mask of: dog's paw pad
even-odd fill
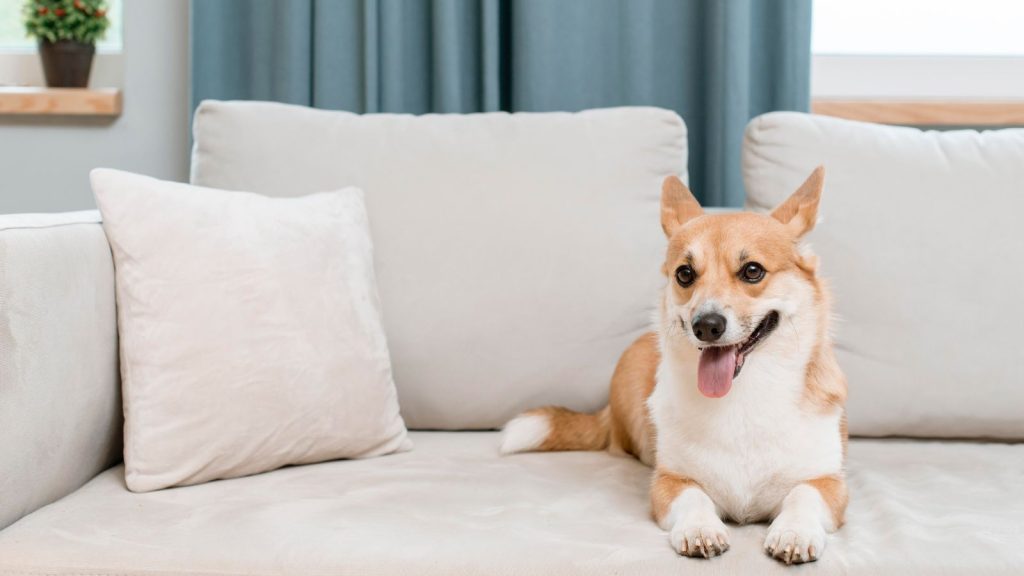
[[[770,526],[764,544],[765,553],[786,564],[797,564],[815,561],[819,558],[825,546],[826,536],[824,529],[817,522],[782,522],[776,521]]]
[[[729,535],[726,527],[718,518],[714,517],[703,523],[678,523],[670,532],[670,542],[674,549],[682,556],[710,558],[721,554],[729,549]]]

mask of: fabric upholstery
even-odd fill
[[[96,169],[90,178],[114,257],[125,418],[124,453],[127,486],[135,492],[264,472],[286,465],[387,454],[410,447],[397,402],[372,265],[372,245],[361,191],[353,188],[295,198],[270,198],[257,194],[206,189],[113,170]]]
[[[881,126],[794,113],[776,113],[757,118],[747,130],[743,168],[751,207],[764,211],[784,199],[818,163],[826,167],[826,182],[820,210],[821,223],[808,239],[820,257],[823,274],[832,280],[839,322],[836,327],[838,358],[849,380],[849,426],[852,434],[883,436],[1024,438],[1024,365],[1019,359],[1019,323],[1024,316],[1020,285],[1024,277],[1018,264],[1024,245],[1019,216],[1024,210],[1024,128],[985,132],[968,131],[926,132],[911,128]]]
[[[359,115],[268,103],[206,102],[196,111],[193,183],[206,186],[295,195],[353,185],[365,190],[374,243],[381,299],[403,415],[411,428],[460,429],[499,427],[521,410],[550,402],[588,411],[604,405],[614,364],[628,343],[649,328],[659,286],[665,242],[658,219],[661,181],[668,174],[686,175],[685,126],[673,112],[648,108],[598,110],[579,113],[447,115]]]
[[[694,191],[705,204],[739,206],[744,201],[739,158],[744,127],[751,117],[774,110],[809,110],[811,0],[645,0],[639,3],[616,0],[511,1],[487,0],[366,0],[220,0],[191,2],[191,77],[193,109],[204,99],[269,100],[363,113],[439,113],[572,111],[609,106],[656,106],[677,111],[690,126],[691,174]]]
[[[569,576],[634,575],[790,575],[798,573],[886,576],[1017,575],[1024,564],[1024,445],[857,439],[850,444],[848,473],[852,496],[847,525],[830,538],[822,560],[804,568],[785,567],[762,552],[765,525],[731,526],[732,547],[724,556],[707,561],[678,557],[649,516],[649,470],[634,460],[602,453],[556,453],[497,456],[497,433],[435,432],[412,434],[417,450],[385,458],[335,462],[284,469],[257,476],[142,494],[126,491],[120,466],[106,472],[78,492],[31,515],[0,534],[0,574],[36,575],[101,574],[140,576],[156,574],[227,575],[316,575],[339,574],[467,576],[500,574]]]
[[[0,216],[0,530],[26,513],[68,494],[120,458],[121,408],[118,374],[114,285],[111,255],[96,211],[63,214]]]

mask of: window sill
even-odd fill
[[[0,115],[63,116],[94,116],[109,117],[120,116],[122,109],[122,94],[120,89],[114,88],[87,89],[26,87],[0,87]]]
[[[848,98],[815,98],[812,103],[812,113],[853,120],[885,124],[933,126],[952,126],[997,127],[1013,125],[1024,125],[1024,100],[997,100],[909,99]]]

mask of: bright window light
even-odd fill
[[[815,54],[830,55],[1024,56],[1024,0],[814,0],[813,32],[812,49]]]
[[[22,12],[26,0],[0,0],[0,52],[31,52],[36,50],[36,41],[27,37],[22,19]],[[105,34],[105,38],[97,43],[97,50],[101,52],[120,52],[122,48],[122,8],[123,0],[107,0],[108,9],[108,16],[111,22]]]

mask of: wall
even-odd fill
[[[0,116],[0,213],[68,211],[95,208],[87,178],[90,169],[101,166],[130,170],[160,178],[184,181],[188,178],[189,152],[188,66],[188,0],[148,0],[125,3],[123,71],[124,103],[122,116],[112,120]]]

